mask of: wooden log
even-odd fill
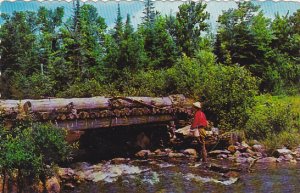
[[[57,126],[63,128],[74,130],[98,129],[105,128],[122,126],[137,125],[153,124],[162,123],[167,123],[175,119],[176,118],[170,115],[148,115],[146,116],[137,116],[123,117],[117,118],[119,117],[109,118],[110,117],[95,119],[84,119],[86,120],[80,119],[75,121],[69,120],[61,121],[57,121]]]
[[[85,111],[83,110],[98,109],[109,109],[115,106],[123,108],[144,107],[149,107],[158,108],[176,106],[176,105],[181,106],[185,104],[185,101],[187,101],[183,95],[173,95],[175,96],[165,97],[124,97],[108,98],[104,97],[78,98],[71,98],[67,99],[63,98],[40,99],[36,100],[31,99],[17,100],[0,100],[0,109],[5,112],[9,114],[9,113],[18,111],[19,107],[23,110],[27,112],[50,112],[54,111],[62,113],[62,112],[66,113],[75,109]]]

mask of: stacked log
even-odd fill
[[[74,98],[67,99],[61,98],[42,99],[36,100],[31,99],[19,100],[0,100],[0,113],[8,119],[12,121],[22,117],[20,114],[25,115],[36,121],[49,121],[55,123],[59,126],[74,129],[82,129],[108,127],[122,125],[141,124],[154,123],[174,120],[176,113],[190,113],[191,102],[182,95],[173,95],[166,97],[116,97],[110,98],[106,97]]]

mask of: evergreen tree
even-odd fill
[[[143,14],[144,12],[144,16],[142,17],[143,21],[144,24],[149,25],[151,26],[154,22],[156,14],[156,13],[153,0],[145,0],[144,3],[144,7],[145,5],[144,9]]]

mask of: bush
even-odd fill
[[[71,158],[73,146],[69,145],[65,140],[66,135],[65,131],[50,124],[31,123],[27,124],[22,123],[17,126],[9,130],[8,130],[1,124],[0,146],[1,150],[0,155],[0,164],[2,175],[7,176],[12,180],[16,176],[20,193],[24,187],[29,187],[33,183],[35,179],[39,179],[45,182],[46,176],[52,175],[55,164],[65,161]]]
[[[178,61],[176,65],[167,71],[167,83],[168,93],[182,93],[197,100],[201,97],[206,99],[204,102],[204,110],[207,114],[208,118],[220,127],[226,130],[243,128],[248,116],[246,112],[247,108],[253,106],[254,98],[258,91],[258,80],[252,76],[250,72],[244,68],[236,65],[234,66],[225,66],[220,64],[218,65],[214,64],[213,57],[207,53],[205,54],[198,54],[198,57],[206,57],[210,60],[198,59],[191,59],[185,56],[180,60]],[[200,61],[211,61],[205,65]]]
[[[245,131],[248,138],[252,138],[262,140],[271,148],[277,147],[281,145],[290,146],[294,146],[299,143],[300,129],[300,118],[297,112],[299,107],[295,106],[297,100],[293,101],[290,97],[276,97],[267,95],[263,95],[256,98],[256,105],[252,108],[248,109],[249,119],[246,124]]]
[[[48,75],[43,75],[40,73],[34,73],[30,76],[23,76],[25,75],[16,72],[13,79],[14,81],[10,89],[11,92],[14,98],[39,98],[47,96],[53,96],[54,92],[53,88],[56,82],[56,81],[52,80]]]
[[[108,87],[109,85],[102,84],[96,80],[94,79],[90,79],[92,80],[87,80],[83,82],[76,82],[70,86],[70,87],[63,91],[60,92],[55,96],[60,97],[64,97],[68,98],[73,97],[89,97],[105,95],[109,93]]]
[[[142,70],[135,73],[129,73],[129,72],[125,75],[123,76],[122,80],[119,81],[121,86],[122,86],[122,93],[123,95],[132,96],[151,96],[151,97],[167,95],[166,89],[166,85],[165,72],[162,70],[152,70],[144,71],[146,70]]]
[[[297,147],[300,143],[300,135],[299,131],[295,130],[291,130],[293,131],[285,131],[281,132],[278,134],[271,134],[265,139],[261,142],[268,148],[268,150],[272,152],[278,148],[286,147],[290,149]]]

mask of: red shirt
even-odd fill
[[[194,118],[191,128],[202,127],[206,127],[207,125],[207,120],[205,115],[201,110],[197,110],[194,116]]]

